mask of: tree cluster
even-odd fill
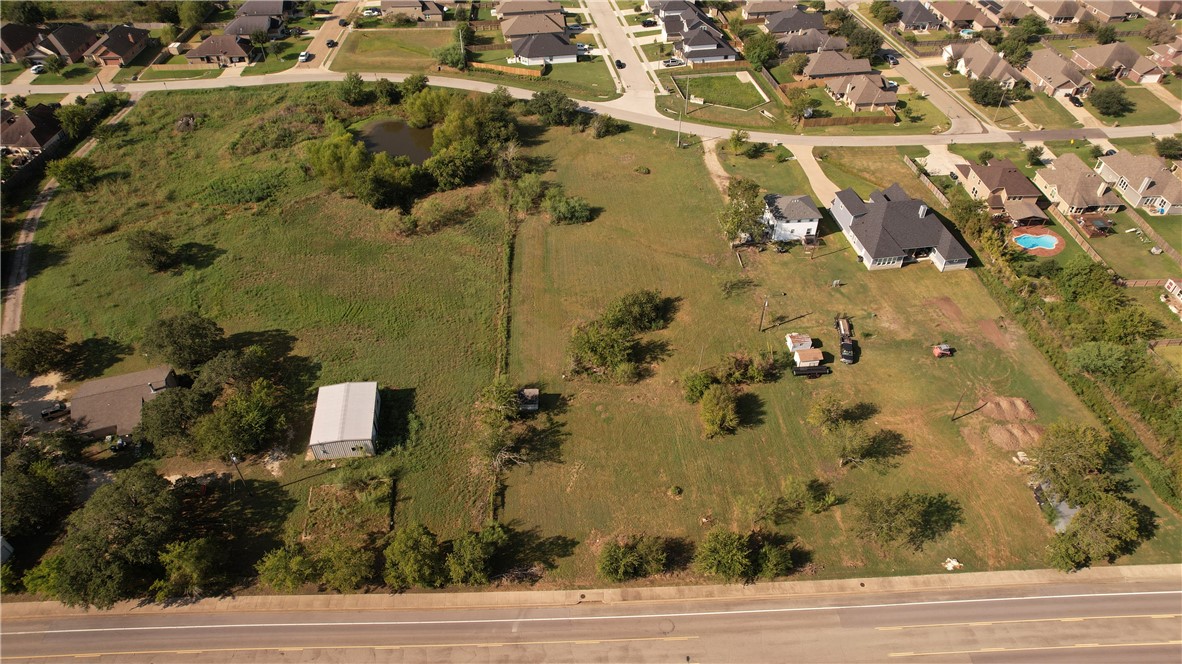
[[[735,240],[744,234],[757,242],[766,233],[761,218],[763,211],[763,201],[759,184],[747,178],[735,177],[728,182],[727,191],[727,202],[718,214],[718,220],[724,234],[728,240]]]
[[[602,315],[595,320],[577,327],[573,332],[569,349],[573,373],[618,383],[634,382],[640,378],[642,371],[640,364],[644,359],[644,353],[639,343],[640,334],[666,328],[671,323],[675,312],[675,301],[654,290],[638,290],[626,294],[609,304]]]
[[[901,19],[902,12],[896,5],[888,0],[874,0],[867,11],[884,26],[889,25]]]
[[[892,458],[906,453],[910,448],[898,433],[888,429],[872,431],[866,426],[866,421],[879,411],[873,404],[863,402],[850,405],[832,394],[824,393],[815,397],[805,421],[820,432],[828,450],[835,456],[840,466],[870,462],[889,463]]]
[[[741,420],[738,408],[738,401],[743,385],[773,382],[781,375],[784,362],[773,352],[764,352],[753,357],[745,352],[739,352],[726,355],[719,365],[687,372],[681,380],[684,397],[690,403],[699,403],[699,416],[707,439],[735,432],[738,428]]]
[[[1030,45],[1038,41],[1041,36],[1049,31],[1044,20],[1034,13],[1030,13],[1019,20],[1017,24],[1010,28],[1005,38],[996,45],[997,49],[1009,63],[1019,68],[1024,66],[1029,60],[1031,54]]]
[[[908,491],[893,494],[872,492],[854,499],[853,528],[859,537],[884,548],[904,544],[916,551],[920,551],[926,544],[943,536],[963,521],[963,511],[958,502],[944,494],[927,494]]]
[[[310,145],[307,152],[310,165],[327,187],[344,191],[375,208],[408,207],[432,177],[421,167],[413,164],[406,157],[391,157],[385,153],[373,155],[339,122],[329,117],[325,123],[327,137]]]
[[[1182,160],[1182,135],[1177,135],[1173,136],[1165,136],[1159,139],[1154,139],[1154,147],[1157,154],[1164,159],[1175,160]]]
[[[721,579],[728,582],[752,580],[756,578],[772,579],[789,574],[793,568],[791,552],[776,536],[758,532],[740,533],[718,528],[710,530],[698,545],[693,560],[694,569],[700,574]]]
[[[878,31],[862,25],[854,15],[845,9],[836,9],[825,15],[825,25],[832,33],[846,38],[848,43],[846,53],[853,58],[876,58],[882,48],[883,42],[883,37]]]

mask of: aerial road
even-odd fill
[[[1104,583],[1057,582],[1023,585],[861,593],[855,592],[708,598],[690,589],[683,598],[601,602],[585,601],[566,606],[508,605],[490,608],[395,609],[393,597],[354,596],[365,600],[351,605],[347,596],[333,608],[307,608],[306,598],[268,598],[267,607],[290,600],[292,609],[238,610],[232,603],[169,609],[127,607],[104,613],[7,605],[0,626],[0,660],[7,662],[502,662],[1173,662],[1182,661],[1182,592],[1176,572],[1157,577]]]

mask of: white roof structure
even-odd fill
[[[312,426],[310,444],[315,445],[342,441],[373,440],[378,389],[377,382],[353,382],[319,387],[317,402]]]

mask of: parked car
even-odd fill
[[[653,19],[646,19],[641,22],[641,26],[646,28],[657,27],[657,22]]]
[[[338,20],[338,25],[342,27],[347,27],[349,24],[348,20],[342,18]]]
[[[40,416],[42,420],[47,421],[58,419],[67,415],[71,412],[69,408],[63,401],[55,401],[51,406],[41,411]]]
[[[307,51],[303,51],[297,56],[297,61],[301,63],[309,62],[312,58],[312,54]]]
[[[381,15],[380,9],[371,8],[367,8],[361,12],[362,16],[367,17],[376,17]]]
[[[888,54],[886,57],[887,62],[892,66],[898,66],[899,62],[896,56]]]
[[[1113,149],[1108,149],[1110,150],[1105,151],[1103,156],[1111,156],[1116,155],[1117,151]]]
[[[627,66],[626,65],[622,60],[616,59],[615,61],[615,65],[617,69],[623,69]]]
[[[332,14],[330,10],[323,8],[318,8],[313,11],[314,15],[325,15]]]
[[[330,39],[326,41],[326,46],[329,48],[333,48],[337,46],[338,44],[339,43],[334,40]]]
[[[1081,99],[1075,96],[1069,96],[1069,100],[1072,105],[1076,107],[1083,107],[1084,105]]]
[[[46,70],[43,64],[36,64],[31,67],[30,71],[34,74],[43,74]]]
[[[579,32],[584,30],[584,28],[580,23],[575,23],[568,26],[567,25],[567,29],[571,32]]]
[[[662,62],[663,67],[675,67],[682,66],[685,64],[683,61],[676,58],[671,58]]]

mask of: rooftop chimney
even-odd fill
[[[1146,176],[1143,180],[1139,189],[1138,188],[1138,193],[1142,193],[1146,191],[1150,187],[1152,183],[1152,177]]]

